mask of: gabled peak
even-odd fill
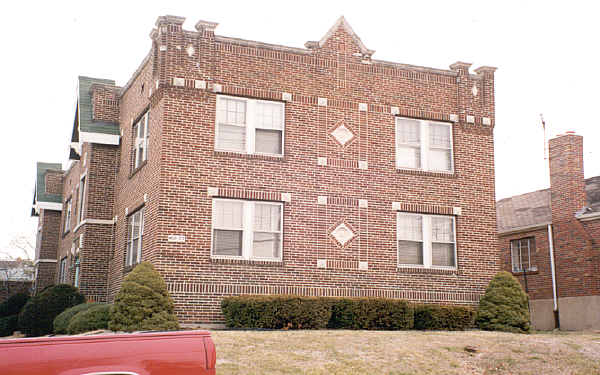
[[[376,51],[367,48],[360,39],[347,21],[344,16],[341,16],[322,38],[317,42],[310,41],[305,43],[305,46],[310,49],[317,48],[322,48],[331,37],[341,28],[351,37],[354,43],[357,47],[364,57],[369,57]]]

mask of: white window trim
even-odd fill
[[[456,220],[455,216],[447,215],[439,215],[425,214],[402,212],[398,211],[396,215],[396,248],[397,268],[420,268],[433,269],[456,270],[458,263],[457,251],[456,232]],[[401,215],[412,216],[418,216],[422,218],[422,233],[423,255],[423,265],[415,264],[409,264],[399,263],[399,259],[398,254],[399,250],[397,241],[404,240],[399,238],[399,219]],[[454,247],[454,254],[455,266],[444,266],[432,265],[432,231],[431,218],[436,217],[451,218],[453,223]]]
[[[262,155],[278,157],[284,157],[285,153],[285,104],[284,102],[255,99],[225,95],[217,95],[217,100],[215,114],[215,151]],[[245,147],[244,151],[227,149],[219,147],[218,141],[219,137],[219,131],[218,120],[219,122],[218,112],[219,104],[222,99],[229,99],[241,101],[244,101],[246,105],[245,123],[244,127],[246,131],[245,143]],[[255,125],[255,105],[260,102],[272,104],[277,104],[282,107],[281,154],[257,152],[255,150],[255,145],[256,129],[264,129]],[[228,125],[242,127],[241,125],[233,124]]]
[[[396,168],[402,170],[414,170],[452,174],[454,173],[453,123],[450,123],[437,121],[416,119],[396,116],[395,123],[395,132],[394,136],[395,140],[396,160]],[[400,120],[407,120],[418,121],[420,125],[420,148],[421,168],[413,168],[400,165],[400,162],[398,146],[398,128]],[[429,128],[429,124],[433,124],[447,126],[450,130],[450,170],[435,170],[429,168],[429,156],[428,152],[430,149]]]
[[[70,196],[65,203],[66,207],[66,213],[63,233],[65,234],[69,232],[71,228],[72,205],[72,199]]]
[[[144,233],[144,226],[145,222],[144,213],[144,207],[143,207],[127,216],[126,221],[126,228],[129,229],[129,220],[133,220],[134,215],[139,215],[140,225],[140,232],[137,238],[138,240],[138,245],[136,250],[137,256],[137,262],[133,264],[133,249],[129,249],[132,245],[134,240],[133,235],[134,225],[131,226],[131,232],[127,231],[126,246],[126,255],[125,266],[128,267],[134,266],[142,262],[141,258],[142,254],[142,248]]]
[[[261,201],[218,198],[212,199],[211,228],[211,258],[216,259],[227,259],[250,260],[278,262],[282,262],[283,248],[283,220],[284,208],[282,202]],[[220,201],[231,201],[243,203],[242,216],[242,256],[222,255],[214,254],[214,229],[227,229],[225,228],[215,228],[215,215],[214,215],[216,203]],[[275,258],[271,257],[266,258],[262,257],[256,257],[252,256],[253,241],[254,233],[254,208],[256,203],[279,206],[281,211],[280,216],[280,230],[279,257]],[[237,227],[233,230],[239,230]]]
[[[80,177],[80,181],[78,195],[78,203],[77,222],[80,223],[82,222],[84,218],[85,200],[85,192],[87,185],[87,171]]]
[[[137,125],[137,131],[135,135],[134,144],[135,149],[134,150],[135,154],[134,165],[134,169],[139,168],[143,162],[147,160],[147,156],[148,152],[147,150],[148,146],[148,128],[149,110],[147,110],[134,125],[134,129]],[[139,134],[142,125],[144,130],[144,137],[140,137]],[[141,144],[143,147],[143,155],[139,156],[139,147]]]

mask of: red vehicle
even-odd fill
[[[173,332],[157,332],[126,334],[111,334],[84,336],[70,336],[12,339],[0,340],[0,374],[5,375],[46,375],[158,375],[215,374],[216,351],[209,332],[205,331],[177,331]]]

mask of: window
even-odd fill
[[[282,210],[284,206],[280,203],[236,200],[228,199],[214,199],[213,204],[212,226],[213,224],[212,256],[232,258],[266,260],[281,260],[282,248]]]
[[[86,176],[84,175],[85,176],[81,177],[79,190],[78,195],[78,208],[77,217],[78,223],[82,221],[84,213],[84,207],[85,192],[86,184]]]
[[[510,244],[511,246],[511,250],[512,268],[513,272],[537,271],[537,267],[531,264],[531,253],[535,251],[535,242],[533,237],[529,238],[526,238],[514,240],[511,240]]]
[[[59,283],[63,284],[68,282],[67,281],[67,257],[65,256],[60,260],[59,269]]]
[[[142,117],[134,124],[133,129],[134,148],[133,165],[134,170],[140,167],[143,162],[147,160],[148,137],[149,137],[148,131],[149,115],[149,111],[146,111]]]
[[[79,287],[80,285],[80,258],[79,254],[77,254],[74,259],[74,267],[75,271],[74,276],[74,284],[72,284],[76,287]]]
[[[252,154],[261,154],[283,156],[284,122],[284,103],[225,96],[217,96],[216,125],[216,134],[215,149],[225,151],[231,151]]]
[[[397,168],[414,169],[428,171],[432,171],[453,172],[452,140],[452,125],[448,123],[436,122],[404,118],[396,117],[396,164]]]
[[[64,228],[64,233],[65,233],[69,232],[71,224],[71,217],[72,211],[71,198],[69,198],[65,203],[66,208],[65,213],[66,211],[65,217]]]
[[[127,237],[126,260],[125,262],[126,266],[133,266],[141,261],[142,241],[144,228],[144,207],[129,216],[128,218]]]
[[[397,215],[397,239],[398,261],[398,266],[418,266],[428,268],[434,267],[439,268],[456,268],[455,224],[454,217],[450,216],[413,214],[399,212]]]

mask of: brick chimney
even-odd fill
[[[575,220],[574,215],[585,206],[585,191],[583,161],[583,137],[575,134],[574,132],[568,132],[564,135],[561,135],[549,141],[549,155],[551,187],[552,219],[553,223]]]

